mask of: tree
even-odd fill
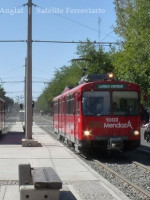
[[[102,48],[101,47],[97,47],[87,39],[87,43],[82,43],[78,45],[77,50],[77,54],[81,59],[82,60],[78,61],[77,60],[78,64],[75,62],[72,62],[72,64],[68,66],[64,66],[59,69],[58,68],[55,72],[54,77],[47,86],[42,94],[38,99],[36,103],[36,109],[39,110],[43,110],[44,112],[51,111],[49,107],[49,103],[51,103],[54,97],[58,95],[63,92],[63,90],[67,87],[72,87],[76,86],[83,75],[83,73],[90,74],[105,73],[112,72],[113,70],[113,65],[111,64],[112,54],[108,52],[104,52]],[[87,71],[85,71],[86,66],[86,62],[87,62]],[[83,59],[87,60],[89,61],[84,61],[85,60]]]
[[[122,45],[118,52],[115,54],[114,59],[115,72],[119,78],[123,79],[137,83],[141,86],[143,93],[145,93],[145,91],[150,94],[150,72],[149,68],[150,64],[150,48],[149,44],[150,38],[150,0],[126,0],[128,1],[120,0],[114,0],[117,18],[117,25],[115,29],[116,33],[122,37],[123,41]]]
[[[5,102],[5,107],[8,108],[8,107],[13,105],[14,103],[13,99],[9,98],[10,97],[5,96],[6,93],[3,87],[1,85],[0,87],[0,98],[2,98]]]
[[[52,102],[53,98],[61,93],[62,93],[66,86],[71,87],[75,86],[78,82],[81,76],[81,72],[79,68],[73,64],[73,65],[68,66],[64,66],[60,68],[60,70],[57,69],[55,72],[54,77],[49,83],[42,94],[38,99],[36,103],[36,108],[39,112],[39,110],[43,110],[45,112],[51,112],[51,109],[49,104]]]
[[[5,96],[6,92],[5,92],[3,87],[0,85],[0,97],[3,98]]]
[[[103,50],[102,46],[97,46],[93,43],[91,43],[87,38],[86,44],[84,43],[79,44],[77,48],[77,55],[84,59],[89,59],[87,73],[89,74],[106,73],[113,72],[114,68],[111,61],[111,52],[104,52],[104,48]],[[85,66],[85,64],[83,63],[81,63],[81,66]]]

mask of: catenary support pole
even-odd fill
[[[25,127],[26,131],[26,135],[25,138],[28,139],[32,139],[32,0],[28,0],[28,27],[27,44],[27,60],[26,81],[26,123]]]
[[[25,99],[26,97],[25,106],[25,139],[22,139],[22,146],[24,147],[41,146],[41,144],[37,141],[33,139],[32,138],[32,123],[33,119],[32,112],[32,4],[32,0],[28,0],[28,23],[27,40],[27,56],[25,78],[26,85],[25,86]]]

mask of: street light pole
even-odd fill
[[[26,131],[26,126],[25,128],[26,124],[26,121],[27,117],[26,112],[27,114],[26,109],[26,83],[27,69],[27,56],[25,59],[25,72],[24,85],[24,103],[25,117],[24,115],[25,122],[24,120],[25,124],[24,122],[24,129],[23,127],[25,134],[25,139],[27,137],[26,134],[27,136],[25,129]]]

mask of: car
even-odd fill
[[[142,125],[143,128],[147,128],[149,124],[150,123],[147,123]]]
[[[145,125],[146,130],[144,132],[144,139],[148,142],[150,142],[150,122],[146,124]]]

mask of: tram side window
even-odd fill
[[[83,93],[82,100],[82,111],[83,115],[88,116],[102,116],[109,115],[110,113],[110,94],[109,92],[101,91],[87,91]]]
[[[62,106],[62,114],[65,114],[65,101],[63,99]]]
[[[63,101],[61,99],[58,104],[59,105],[59,109],[58,110],[59,114],[63,114]]]
[[[114,91],[112,97],[112,109],[113,115],[138,115],[139,113],[139,100],[138,93],[134,91]],[[117,106],[114,106],[115,105]]]
[[[69,95],[67,99],[67,114],[73,114],[74,108],[74,100],[73,95]]]
[[[54,105],[54,114],[58,114],[58,102],[55,102]]]

